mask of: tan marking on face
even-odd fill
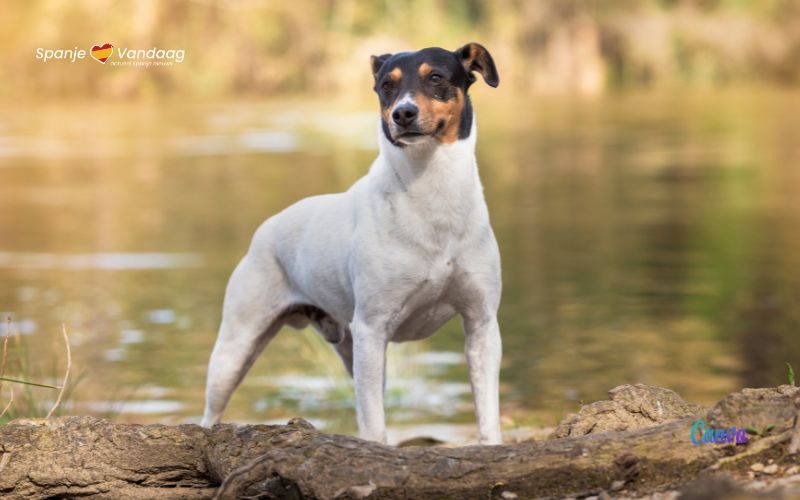
[[[403,73],[402,75],[402,70],[398,67],[389,72],[388,75],[393,81],[398,82],[402,79]]]
[[[421,79],[423,79],[432,71],[432,67],[427,63],[423,62],[419,67],[418,71],[418,75],[419,75]]]
[[[422,128],[427,131],[432,131],[436,129],[439,123],[443,120],[445,124],[440,132],[434,137],[441,143],[446,144],[450,144],[458,140],[458,135],[460,124],[460,119],[464,101],[463,93],[461,89],[456,89],[456,97],[445,102],[424,96],[418,95],[416,100],[419,108],[419,121]]]
[[[390,119],[390,112],[392,107],[391,103],[390,105],[381,109],[381,113],[384,121],[387,125],[391,124],[392,122]]]

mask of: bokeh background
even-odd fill
[[[434,46],[454,49],[472,40],[484,44],[494,56],[502,81],[497,90],[478,83],[471,90],[479,122],[478,161],[502,255],[505,285],[500,317],[505,349],[502,378],[504,428],[548,426],[618,384],[640,382],[668,386],[694,402],[707,404],[740,387],[785,383],[787,361],[800,367],[800,2],[789,0],[563,0],[379,1],[161,1],[11,0],[0,11],[0,307],[20,334],[10,350],[7,374],[55,383],[65,367],[59,325],[67,324],[74,349],[73,379],[63,413],[90,413],[126,421],[193,422],[201,415],[206,363],[216,334],[225,282],[260,222],[301,197],[344,189],[366,172],[377,151],[377,103],[371,88],[368,55]],[[286,330],[269,346],[232,400],[226,419],[270,423],[301,414],[329,432],[355,432],[352,387],[334,352],[312,332]],[[392,436],[427,433],[446,439],[468,438],[473,419],[459,322],[453,321],[431,340],[391,347],[387,407]],[[93,61],[37,61],[35,48],[88,48],[108,42],[118,47],[185,49],[185,61],[164,67],[105,66]],[[51,390],[19,388],[10,416],[39,414],[54,397]],[[9,400],[9,384],[0,390],[0,404]]]

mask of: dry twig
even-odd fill
[[[66,348],[67,360],[67,365],[63,382],[60,388],[59,394],[56,401],[45,418],[48,420],[60,404],[66,387],[68,382],[71,366],[71,353],[68,334],[65,324],[62,323],[62,332]]]
[[[11,317],[8,315],[6,323],[6,332],[3,343],[2,354],[2,358],[0,361],[0,389],[2,388],[3,378],[5,374],[6,363],[7,359],[7,346],[11,328]]]
[[[4,408],[2,412],[0,412],[0,418],[2,418],[7,412],[10,408],[13,402],[14,398],[14,395],[13,386],[10,392],[10,398],[8,402]]]

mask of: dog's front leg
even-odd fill
[[[499,417],[499,374],[502,349],[500,333],[496,316],[492,315],[488,317],[470,318],[464,317],[465,341],[465,348],[478,425],[478,440],[480,444],[502,444]]]
[[[364,439],[386,443],[384,404],[386,350],[387,340],[383,329],[372,326],[360,321],[354,321],[351,325],[353,348],[353,373],[355,389],[357,420],[359,431],[359,436]]]

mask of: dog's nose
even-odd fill
[[[413,123],[418,114],[418,108],[412,104],[404,104],[397,107],[392,113],[392,119],[398,126],[407,127]]]

